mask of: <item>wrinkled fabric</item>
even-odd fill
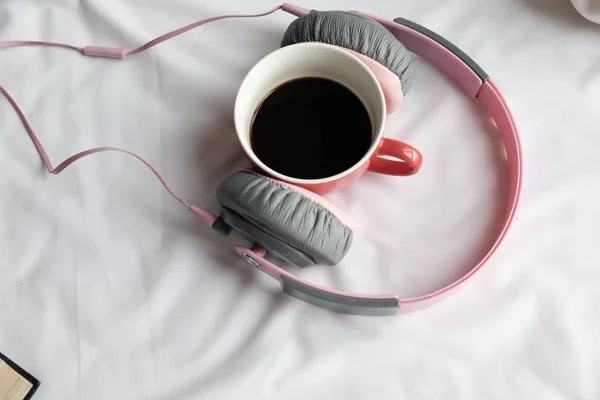
[[[359,10],[389,19],[404,17],[437,32],[462,49],[489,73],[508,103],[520,132],[524,158],[523,191],[515,222],[493,258],[468,281],[432,307],[412,314],[387,318],[354,317],[327,312],[282,294],[279,283],[252,267],[234,251],[240,239],[220,237],[173,199],[142,164],[123,154],[104,152],[79,161],[57,176],[48,175],[13,109],[0,98],[0,350],[42,382],[35,400],[600,400],[600,339],[600,175],[600,26],[584,19],[568,0],[401,0],[324,0],[293,3],[323,10]],[[142,155],[160,171],[172,189],[189,202],[218,214],[217,187],[227,176],[249,166],[234,132],[233,111],[236,93],[246,73],[260,59],[276,49],[293,16],[281,12],[259,19],[223,20],[189,32],[150,51],[121,61],[88,58],[62,49],[0,49],[0,82],[17,99],[56,165],[74,153],[95,146],[121,146]],[[403,299],[439,290],[467,273],[489,249],[505,214],[507,166],[495,127],[476,100],[467,98],[455,83],[415,55],[412,88],[399,111],[387,117],[385,136],[412,144],[423,153],[424,163],[418,174],[407,178],[366,173],[353,185],[326,197],[352,215],[357,225],[350,250],[339,265],[287,269],[300,278],[338,290],[372,294],[397,294]],[[216,0],[0,0],[0,40],[43,39],[77,44],[134,48],[164,33],[199,19],[225,14],[263,12],[278,2],[263,0],[245,3]]]
[[[217,197],[221,206],[236,212],[272,235],[320,262],[334,265],[340,262],[350,248],[352,241],[352,231],[346,226],[330,211],[300,193],[247,171],[240,171],[227,178],[217,189]]]
[[[357,52],[373,59],[386,67],[396,74],[400,79],[404,96],[409,92],[413,77],[412,55],[393,35],[378,23],[366,17],[346,12],[332,11],[312,11],[308,14],[298,18],[290,24],[283,37],[281,45],[285,46],[297,43],[315,41],[340,46]]]

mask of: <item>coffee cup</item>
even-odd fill
[[[273,178],[305,188],[319,194],[323,194],[349,186],[367,171],[396,176],[408,176],[417,172],[421,163],[421,155],[416,149],[406,143],[383,136],[387,114],[385,97],[381,86],[372,70],[355,55],[339,47],[322,43],[308,42],[282,47],[267,55],[251,68],[243,80],[236,97],[234,109],[234,122],[237,135],[243,150],[254,166],[263,173]],[[371,130],[369,142],[364,149],[364,154],[347,168],[331,175],[312,179],[286,175],[261,160],[253,149],[251,140],[253,121],[260,106],[277,87],[302,78],[322,78],[339,83],[354,93],[362,103],[370,121]],[[281,152],[288,150],[282,145]]]

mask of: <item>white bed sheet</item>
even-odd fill
[[[101,154],[81,161],[56,178],[47,174],[12,109],[0,100],[0,351],[42,380],[38,399],[464,399],[600,399],[600,257],[597,252],[600,226],[600,27],[580,17],[568,0],[422,1],[312,0],[298,5],[321,9],[357,9],[389,18],[403,16],[437,31],[466,51],[492,76],[509,102],[521,133],[525,160],[524,189],[518,218],[501,249],[478,275],[452,297],[428,310],[395,318],[367,318],[332,314],[281,295],[278,285],[257,273],[239,259],[228,242],[209,231],[173,200],[140,162],[121,154]],[[83,148],[105,145],[124,147],[147,157],[185,199],[216,211],[215,187],[225,176],[246,165],[233,132],[232,111],[236,90],[246,72],[256,61],[277,47],[291,16],[281,12],[260,19],[219,21],[125,61],[91,59],[58,49],[13,49],[0,51],[0,80],[23,107],[56,163]],[[496,231],[506,192],[506,172],[495,132],[487,126],[479,108],[433,68],[418,59],[415,83],[401,110],[390,117],[386,135],[412,143],[424,153],[425,163],[417,177],[401,178],[367,175],[351,188],[328,197],[354,215],[360,228],[348,257],[338,267],[305,269],[298,274],[312,281],[353,291],[418,295],[442,287],[472,267]],[[270,1],[241,2],[170,0],[99,0],[9,1],[0,1],[0,40],[31,39],[132,48],[161,33],[199,19],[220,14],[260,12],[276,5]]]

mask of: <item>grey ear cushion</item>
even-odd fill
[[[289,26],[282,39],[281,46],[285,46],[305,42],[320,42],[340,46],[357,52],[378,62],[389,69],[399,77],[402,85],[403,95],[407,94],[411,86],[413,77],[413,67],[411,54],[395,36],[379,23],[367,17],[343,11],[313,11],[294,20]]]
[[[308,255],[316,262],[334,265],[341,261],[351,246],[353,236],[352,231],[327,209],[301,193],[249,171],[240,171],[230,176],[220,184],[217,190],[217,197],[221,207],[234,211],[280,240]]]

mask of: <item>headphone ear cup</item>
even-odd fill
[[[304,42],[319,42],[339,46],[354,51],[372,59],[387,68],[399,77],[402,87],[404,97],[411,88],[414,72],[411,54],[399,40],[383,26],[377,22],[364,16],[342,11],[313,11],[298,18],[291,23],[284,34],[281,44],[282,47]]]
[[[260,175],[251,171],[240,171],[228,177],[217,189],[217,198],[222,208],[235,212],[256,227],[266,232],[277,239],[307,255],[317,263],[334,265],[340,262],[351,246],[353,234],[352,223],[345,214],[320,196],[299,187]]]
[[[403,100],[402,86],[398,77],[392,71],[370,58],[352,50],[344,49],[346,51],[354,55],[366,65],[374,74],[382,89],[386,103],[386,110],[389,115],[397,110],[398,110]]]

